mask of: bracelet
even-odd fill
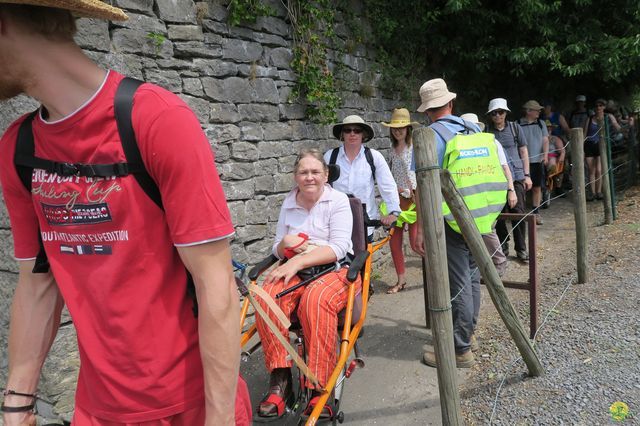
[[[508,187],[507,192],[513,192],[516,190],[509,188]]]
[[[37,397],[37,394],[24,393],[15,391],[10,389],[5,389],[2,393],[4,397],[11,395],[26,397],[32,398],[34,400],[31,404],[22,406],[5,406],[4,401],[0,407],[0,412],[9,413],[25,412],[33,410],[35,406],[35,401]]]
[[[35,402],[32,403],[24,406],[7,406],[3,403],[0,407],[0,412],[6,413],[10,413],[27,412],[33,410],[35,406]]]
[[[524,174],[525,177],[530,177],[530,174]]]

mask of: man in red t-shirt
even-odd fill
[[[194,114],[177,96],[151,84],[142,84],[135,93],[131,115],[132,125],[145,168],[161,192],[162,209],[148,196],[132,175],[104,177],[67,176],[35,167],[31,177],[31,194],[22,182],[14,164],[18,130],[25,117],[10,125],[0,142],[0,180],[11,222],[19,275],[12,306],[9,345],[9,373],[1,409],[5,425],[36,424],[32,409],[41,368],[58,327],[62,308],[66,303],[77,330],[81,364],[76,395],[74,424],[215,425],[249,424],[251,411],[245,382],[238,382],[239,358],[239,303],[233,275],[228,239],[234,231],[209,144]],[[42,103],[32,122],[36,158],[75,164],[112,164],[126,161],[114,116],[114,96],[123,75],[102,69],[85,56],[73,40],[76,25],[70,11],[80,15],[115,20],[127,19],[123,11],[96,0],[92,0],[0,0],[0,101],[25,92]],[[192,302],[186,294],[187,269],[193,278],[200,312],[197,318],[192,314]],[[51,268],[46,272],[34,271],[39,248],[44,247]],[[9,3],[49,4],[66,10]]]

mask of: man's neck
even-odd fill
[[[76,111],[92,97],[93,97],[105,80],[107,72],[92,61],[74,44],[57,44],[51,43],[50,51],[42,51],[39,56],[33,55],[31,63],[32,74],[25,85],[26,94],[40,101],[47,111],[49,121],[56,121],[64,118]]]

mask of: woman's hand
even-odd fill
[[[271,270],[265,279],[263,285],[274,283],[280,280],[280,279],[284,279],[285,287],[289,282],[296,274],[299,270],[303,269],[299,261],[296,260],[296,257],[293,257],[286,262],[282,264]]]

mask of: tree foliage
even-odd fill
[[[587,94],[592,100],[596,97],[613,97],[624,98],[631,95],[640,74],[640,3],[636,0],[615,0],[604,2],[592,0],[364,0],[367,19],[372,28],[373,44],[378,50],[379,58],[384,64],[384,89],[395,92],[401,98],[407,99],[407,90],[414,99],[421,84],[429,78],[444,77],[452,88],[465,95],[460,99],[469,107],[485,106],[489,98],[501,96],[517,102],[531,98],[572,99],[578,93]]]

